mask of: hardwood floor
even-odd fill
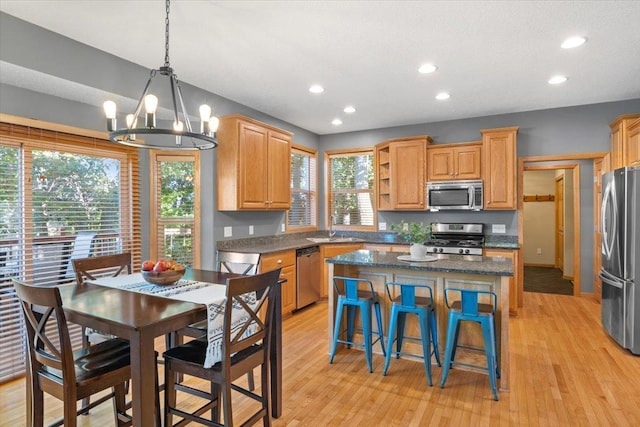
[[[282,418],[273,421],[273,426],[368,425],[401,426],[448,425],[640,426],[640,358],[622,349],[606,335],[600,324],[600,306],[589,296],[576,297],[526,292],[524,307],[517,318],[511,318],[511,391],[500,393],[500,402],[493,402],[487,375],[453,368],[444,390],[439,387],[441,368],[434,367],[434,387],[427,387],[422,364],[407,360],[392,360],[388,376],[381,375],[384,359],[380,356],[374,356],[374,373],[368,374],[363,353],[356,350],[339,350],[332,366],[327,362],[326,304],[320,303],[285,320],[284,325],[284,408]],[[24,424],[24,379],[0,386],[0,426],[19,426]],[[111,406],[107,403],[87,417],[80,417],[80,426],[99,426],[112,425]],[[51,398],[45,401],[49,421],[60,415],[59,408]],[[234,402],[235,416],[242,417],[241,407],[245,404],[240,397]]]

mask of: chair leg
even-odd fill
[[[427,378],[429,387],[433,385],[432,378],[431,361],[430,346],[431,348],[430,339],[430,332],[429,325],[430,327],[429,315],[422,310],[418,315],[420,322],[421,340],[423,352],[423,358],[425,367],[425,371]]]
[[[167,362],[165,359],[165,370],[164,379],[165,383],[164,398],[164,426],[172,426],[172,415],[170,411],[171,408],[175,408],[176,404],[176,394],[175,383],[176,375],[172,369],[171,362]]]
[[[355,325],[356,307],[349,305],[346,306],[347,312],[347,337],[346,341],[353,342],[353,337]],[[351,348],[351,344],[347,344],[347,348]]]
[[[334,328],[333,341],[330,354],[329,363],[332,364],[335,354],[339,337],[344,306],[343,301],[339,298],[338,302],[338,306],[336,312],[335,323]]]
[[[365,303],[360,308],[362,320],[362,324],[364,339],[365,354],[368,367],[370,373],[374,372],[373,371],[372,362],[372,336],[371,313],[371,304]]]
[[[493,337],[492,339],[493,332],[490,321],[490,317],[482,320],[481,323],[484,340],[484,344],[487,361],[487,367],[489,378],[494,400],[499,401],[498,397],[496,383],[495,351],[495,347],[493,347]]]
[[[387,354],[386,353],[384,342],[382,319],[380,307],[380,303],[376,303],[374,306],[375,311],[376,315],[377,324],[379,340],[381,348],[383,355]]]
[[[87,329],[86,327],[82,327],[81,331],[82,337],[81,342],[82,340],[82,348],[88,348],[90,345],[89,338],[87,334]],[[87,397],[82,400],[82,404],[81,407],[86,407],[90,405],[90,397]],[[89,411],[86,412],[82,414],[84,415],[89,415]]]
[[[233,426],[233,420],[231,398],[231,384],[228,380],[222,387],[223,412],[224,424],[226,426]]]
[[[388,330],[387,347],[385,358],[385,362],[383,370],[383,375],[387,375],[388,369],[390,364],[391,356],[393,352],[392,348],[395,337],[397,325],[398,311],[396,306],[392,304],[390,315],[390,321]]]
[[[435,356],[437,365],[439,368],[441,365],[440,355],[439,348],[439,341],[437,324],[435,312],[432,308],[429,312],[430,322],[431,339],[433,347],[433,352]]]
[[[448,323],[446,344],[445,353],[445,359],[443,365],[444,366],[440,385],[441,388],[445,388],[444,387],[451,365],[454,347],[456,346],[456,341],[458,325],[458,318],[454,315],[450,314]]]
[[[254,374],[252,369],[251,371],[247,373],[248,388],[250,391],[254,391],[255,389],[255,387]]]
[[[270,427],[271,425],[270,405],[269,400],[269,384],[268,363],[264,363],[261,367],[261,387],[262,403],[262,407],[265,413],[263,420],[263,427]]]
[[[406,319],[406,312],[398,312],[397,332],[396,349],[396,359],[399,359],[404,339],[404,334]]]
[[[127,413],[126,412],[125,387],[124,383],[118,385],[113,387],[114,396],[113,399],[114,416],[115,420],[117,426],[123,426],[127,424],[120,419],[119,415]],[[159,410],[159,404],[158,406],[155,411]],[[160,419],[157,419],[158,424]]]

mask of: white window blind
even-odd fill
[[[291,207],[287,214],[287,223],[288,229],[293,231],[312,230],[317,228],[317,190],[316,186],[317,176],[317,171],[316,167],[317,159],[316,151],[300,147],[292,147],[291,162]]]
[[[109,142],[58,132],[5,123],[0,123],[0,274],[0,344],[11,356],[0,358],[0,383],[22,374],[24,367],[23,328],[22,317],[11,281],[14,277],[25,282],[41,286],[55,286],[75,282],[71,259],[129,251],[133,256],[134,267],[140,263],[140,236],[137,153],[135,149],[123,149]],[[75,344],[80,344],[80,328],[74,327],[70,330]]]
[[[328,173],[330,189],[329,193],[328,214],[334,216],[336,227],[343,229],[374,229],[374,187],[373,150],[369,149],[365,151],[345,152],[335,151],[327,153],[329,169]]]

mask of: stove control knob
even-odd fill
[[[433,248],[432,252],[435,253],[439,252],[438,251],[438,248]]]
[[[463,249],[459,249],[458,253],[459,251],[459,254],[463,254],[464,252],[464,250]]]
[[[439,252],[442,253],[443,253],[443,248],[439,248]]]

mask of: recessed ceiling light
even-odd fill
[[[584,37],[580,36],[574,36],[576,37],[571,37],[565,40],[561,45],[562,48],[567,49],[578,47],[584,44],[588,40]]]
[[[565,76],[559,75],[558,75],[551,77],[548,81],[548,83],[552,85],[556,85],[561,84],[567,81],[568,78]]]
[[[356,112],[356,111],[355,107],[351,106],[346,106],[343,111],[346,113],[350,114]]]
[[[418,71],[423,74],[427,74],[435,72],[437,70],[437,66],[436,66],[432,64],[424,64],[419,67]]]
[[[324,88],[320,85],[315,84],[315,85],[310,86],[309,90],[311,93],[318,94],[324,92]]]
[[[333,119],[331,123],[335,126],[339,126],[342,125],[342,120],[338,118],[334,118],[336,119]]]
[[[438,100],[445,100],[450,98],[450,94],[446,92],[440,92],[442,93],[438,93],[435,98]]]

